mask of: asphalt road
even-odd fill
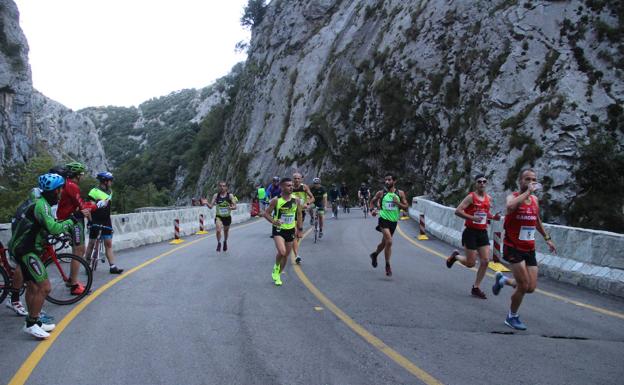
[[[83,307],[44,305],[66,329],[56,332],[56,340],[41,343],[20,332],[21,320],[4,307],[0,311],[0,385],[23,379],[29,384],[410,384],[434,383],[453,384],[618,384],[624,383],[624,301],[542,278],[537,286],[546,292],[527,296],[519,314],[530,329],[524,332],[513,332],[503,324],[509,303],[510,287],[506,287],[497,298],[491,294],[492,277],[486,277],[483,287],[489,298],[482,300],[469,296],[475,273],[457,264],[449,271],[441,258],[412,244],[398,232],[394,235],[393,278],[384,276],[382,257],[378,269],[372,269],[368,255],[381,237],[375,230],[376,218],[362,219],[360,211],[353,210],[350,215],[327,221],[324,237],[316,245],[308,235],[300,248],[304,260],[299,271],[289,263],[282,287],[275,287],[270,277],[275,253],[268,223],[261,221],[232,226],[228,252],[216,253],[214,234],[190,237],[178,247],[164,243],[118,253],[119,264],[128,270],[166,252],[170,253],[127,275],[106,290],[97,290],[114,277],[103,271],[97,271],[93,299]],[[452,247],[434,240],[417,242],[445,255]],[[402,221],[399,228],[413,241],[418,229],[413,221]],[[592,310],[549,295],[553,294],[596,307]],[[332,303],[320,301],[319,293]]]

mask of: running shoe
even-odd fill
[[[111,268],[110,266],[109,273],[112,274],[119,274],[123,273],[124,269],[121,269],[116,266],[112,266]]]
[[[85,289],[84,285],[80,282],[76,282],[78,283],[71,285],[71,294],[74,295],[79,295],[84,293]]]
[[[274,266],[272,274],[272,278],[275,282],[279,276],[279,267],[275,266]]]
[[[302,259],[300,255],[297,255],[297,257],[295,259],[296,264],[300,264],[302,261]]]
[[[280,286],[282,285],[282,281],[280,276],[278,272],[277,279],[275,280],[275,284],[276,286]]]
[[[495,282],[492,288],[492,291],[494,295],[498,295],[503,287],[504,285],[504,276],[502,272],[496,272],[495,277]]]
[[[369,255],[371,259],[371,263],[372,267],[376,268],[378,266],[377,259],[377,254],[373,252]]]
[[[9,297],[5,302],[6,307],[14,311],[17,315],[22,316],[26,316],[28,313],[21,302],[20,301],[14,302],[12,302]]]
[[[386,272],[386,276],[390,277],[392,276],[392,272],[391,267],[389,264],[386,264],[385,268]]]
[[[457,259],[456,257],[460,254],[458,250],[454,250],[451,254],[446,260],[447,269],[448,268],[450,269],[456,261]]]
[[[228,247],[227,246],[227,241],[224,241],[223,244],[223,250],[224,252],[227,251]]]
[[[471,291],[471,295],[481,299],[487,299],[486,294],[478,287],[472,287]]]
[[[43,330],[48,333],[55,329],[56,325],[52,323],[43,323],[40,319],[38,323],[37,323],[41,328]]]
[[[49,338],[50,334],[42,329],[42,327],[37,324],[36,323],[29,327],[27,327],[25,323],[22,329],[23,332],[32,336],[39,339],[44,339]]]
[[[323,230],[319,231],[319,239],[323,237],[323,232],[321,231]]]
[[[519,316],[511,317],[508,315],[505,321],[505,324],[509,327],[518,330],[526,330],[527,328],[525,324],[519,319]]]
[[[221,242],[218,242],[218,244],[216,250],[218,252],[222,251],[221,250]]]

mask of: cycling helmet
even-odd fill
[[[65,165],[65,169],[67,170],[69,175],[78,175],[84,173],[86,170],[86,166],[79,162],[75,162],[75,161],[69,163]]]
[[[362,188],[366,187],[366,184],[365,183],[361,183],[361,187],[364,187]]]
[[[105,171],[97,174],[96,178],[100,181],[102,182],[110,180],[113,180],[113,174],[107,171]]]
[[[274,180],[272,181],[279,182],[280,180],[280,178],[278,176],[274,176],[272,179]]]
[[[47,173],[39,176],[38,180],[38,184],[39,188],[43,191],[51,191],[55,190],[60,187],[61,187],[66,183],[63,177],[57,174],[53,173]]]
[[[315,184],[319,184],[321,182],[320,178],[316,177],[314,178],[313,179],[313,183]]]

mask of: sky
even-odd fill
[[[104,105],[127,106],[137,105],[153,97],[161,96],[185,88],[202,88],[228,73],[232,65],[245,60],[245,53],[235,53],[235,44],[242,40],[248,41],[251,33],[240,25],[240,19],[246,0],[15,0],[20,12],[20,23],[30,46],[29,56],[34,87],[45,95],[73,109]]]

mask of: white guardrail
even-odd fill
[[[540,274],[547,276],[560,281],[589,288],[620,297],[624,297],[624,235],[605,231],[592,230],[559,225],[543,224],[557,246],[557,256],[549,253],[547,246],[541,237],[537,237],[536,243]],[[464,220],[454,215],[455,208],[444,206],[423,197],[415,197],[408,212],[413,219],[419,220],[420,214],[424,214],[425,218],[426,231],[435,237],[457,247],[461,247],[461,235],[463,230]],[[490,241],[494,232],[503,232],[503,219],[499,221],[492,221],[490,228]]]

